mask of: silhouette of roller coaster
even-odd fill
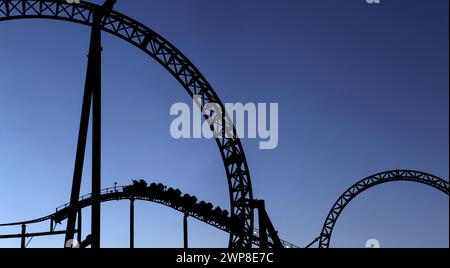
[[[335,203],[329,213],[325,221],[321,234],[318,238],[320,248],[328,248],[330,243],[331,235],[338,218],[346,206],[357,196],[368,189],[385,183],[401,181],[414,182],[430,186],[448,195],[449,195],[449,183],[446,181],[433,175],[422,172],[410,170],[394,170],[392,171],[382,172],[371,176],[359,181],[343,193]]]
[[[138,200],[154,202],[174,209],[184,214],[184,229],[187,230],[187,218],[191,217],[210,225],[221,230],[229,233],[237,223],[229,216],[229,212],[204,201],[198,202],[197,198],[188,194],[183,195],[179,189],[169,188],[160,183],[159,184],[153,183],[148,186],[146,182],[142,179],[138,181],[134,181],[132,185],[124,186],[119,186],[103,189],[101,192],[101,202],[128,200],[130,201],[130,227],[131,235],[130,246],[133,247],[133,241],[134,234],[133,229],[134,201]],[[68,203],[57,208],[55,213],[39,218],[27,221],[1,224],[0,227],[13,226],[25,226],[38,223],[46,222],[50,223],[50,234],[62,234],[59,232],[55,232],[55,226],[68,218],[69,208],[70,204]],[[79,208],[82,209],[92,205],[92,193],[79,198]],[[281,243],[281,246],[287,248],[297,248],[297,246],[285,241],[274,241],[270,238],[268,242],[270,247],[275,247],[277,243]],[[255,229],[253,236],[253,244],[260,247],[260,242],[259,231]],[[5,236],[5,238],[18,238],[33,237],[32,233],[24,236],[18,234],[14,235]],[[79,236],[77,241],[81,241],[81,219],[79,219],[77,232]],[[183,242],[187,243],[187,239]]]
[[[85,25],[91,27],[91,34],[83,101],[71,194],[69,203],[57,209],[56,213],[34,220],[3,224],[0,227],[11,226],[22,226],[21,234],[0,235],[0,239],[21,238],[21,248],[27,247],[26,238],[54,235],[65,235],[64,247],[77,247],[73,242],[76,234],[81,247],[100,248],[100,203],[115,200],[130,200],[130,247],[134,248],[134,200],[143,200],[162,204],[184,213],[184,246],[188,248],[187,218],[192,217],[229,233],[230,237],[228,247],[233,248],[249,248],[256,246],[263,248],[294,248],[299,246],[281,240],[265,209],[264,200],[254,200],[249,169],[241,141],[235,135],[236,131],[229,116],[225,112],[220,120],[211,121],[208,115],[204,115],[213,130],[223,132],[216,140],[226,171],[230,201],[230,212],[203,201],[198,203],[195,197],[188,195],[181,195],[181,191],[158,184],[147,185],[145,181],[136,181],[130,186],[101,189],[101,53],[102,49],[101,32],[106,32],[120,38],[141,50],[163,66],[181,85],[190,97],[201,96],[197,104],[201,109],[209,104],[219,104],[223,110],[224,105],[207,80],[185,55],[173,45],[151,29],[127,16],[113,10],[116,0],[106,0],[103,6],[84,1],[46,0],[0,0],[0,21],[27,19],[48,19],[65,21]],[[359,194],[373,186],[392,181],[409,181],[425,184],[448,194],[449,190],[448,182],[432,175],[416,171],[398,170],[380,173],[365,179],[355,184],[340,197],[329,213],[321,233],[307,248],[319,241],[319,247],[329,247],[333,227],[344,207]],[[92,109],[92,193],[80,198],[81,181],[91,109]],[[82,239],[82,208],[91,207],[91,233]],[[26,233],[26,226],[37,223],[50,221],[50,232]],[[56,226],[67,219],[66,230],[56,231]],[[258,214],[258,230],[254,225],[254,216],[256,210]],[[230,129],[233,133],[224,133]]]

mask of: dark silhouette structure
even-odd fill
[[[72,237],[74,231],[76,204],[79,195],[78,186],[84,153],[87,123],[86,114],[90,105],[90,93],[92,89],[93,103],[93,152],[93,194],[98,195],[100,180],[100,125],[101,115],[100,110],[101,78],[92,76],[101,72],[101,39],[99,35],[99,28],[124,40],[143,51],[163,66],[184,88],[191,97],[196,95],[201,97],[201,103],[197,103],[202,108],[209,103],[216,103],[223,107],[223,103],[206,79],[187,57],[182,54],[177,48],[151,29],[125,15],[111,9],[115,1],[108,1],[102,6],[83,1],[79,3],[70,4],[63,0],[0,0],[0,21],[23,19],[49,19],[67,21],[87,25],[92,28],[90,53],[86,81],[86,87],[82,115],[71,199],[73,207],[70,216],[67,227],[66,241]],[[238,222],[230,234],[229,247],[248,248],[252,246],[253,222],[253,210],[250,204],[253,198],[250,175],[243,147],[239,139],[234,135],[224,135],[216,141],[225,166],[229,189],[231,214]],[[98,201],[93,204],[93,222],[92,226],[94,246],[98,246],[100,234],[98,227],[100,222],[98,216],[100,212]],[[236,133],[229,117],[224,115],[222,122],[214,122],[216,129],[226,130],[231,129]]]
[[[330,243],[331,236],[335,223],[345,207],[357,196],[363,192],[373,187],[390,182],[396,182],[401,181],[414,182],[430,186],[448,195],[449,195],[449,183],[446,181],[433,175],[422,172],[410,170],[395,170],[378,173],[359,181],[353,185],[340,196],[331,209],[325,221],[321,234],[318,239],[320,248],[328,248]]]
[[[92,26],[87,70],[84,93],[80,126],[76,156],[71,196],[71,203],[67,225],[66,242],[73,238],[75,228],[76,216],[78,209],[78,200],[80,192],[88,128],[91,106],[92,104],[92,131],[93,135],[92,156],[92,209],[91,244],[92,248],[100,248],[100,203],[101,179],[101,76],[101,54],[102,50],[101,41],[101,25],[104,18],[112,9],[116,1],[114,0],[107,0],[103,6],[94,8],[92,15]]]
[[[91,33],[79,132],[71,194],[69,203],[57,209],[55,213],[35,220],[4,224],[0,226],[21,226],[21,234],[1,235],[0,239],[21,238],[21,248],[27,247],[26,238],[53,235],[65,235],[65,247],[86,247],[99,248],[101,244],[100,221],[101,203],[114,200],[130,200],[130,248],[134,248],[134,205],[136,200],[150,201],[165,205],[183,213],[184,247],[188,248],[188,217],[197,219],[229,233],[229,248],[250,248],[255,245],[264,248],[284,248],[297,246],[281,240],[266,211],[264,200],[254,200],[249,170],[243,147],[229,116],[225,112],[219,122],[213,122],[205,115],[213,131],[221,131],[221,137],[216,140],[226,171],[230,201],[230,212],[203,201],[199,202],[196,197],[187,194],[183,195],[180,190],[166,187],[161,184],[148,185],[144,180],[134,181],[132,185],[101,190],[101,109],[102,31],[118,37],[139,49],[159,63],[175,78],[191,97],[201,96],[197,104],[201,109],[211,103],[219,104],[224,112],[224,105],[207,80],[193,64],[173,45],[151,29],[127,16],[113,10],[116,0],[106,0],[102,6],[84,1],[77,3],[69,3],[64,0],[0,0],[0,21],[23,19],[48,19],[65,21],[85,25],[91,27]],[[360,193],[369,188],[382,183],[401,180],[423,183],[449,194],[448,182],[431,175],[415,171],[385,171],[356,183],[340,197],[329,214],[320,236],[306,247],[320,241],[319,247],[328,247],[334,225],[343,208]],[[92,110],[92,133],[93,137],[92,160],[92,193],[80,198],[80,190],[91,108]],[[91,232],[82,240],[82,208],[92,207]],[[27,225],[50,221],[50,232],[26,233]],[[56,226],[67,219],[66,230],[56,232]],[[254,214],[257,210],[259,230],[254,227]],[[75,235],[80,244],[71,243]]]
[[[373,187],[390,182],[413,182],[427,185],[448,195],[450,190],[449,182],[430,174],[418,171],[410,170],[394,170],[390,171],[387,171],[375,174],[359,181],[346,190],[338,199],[334,204],[327,216],[320,235],[306,247],[310,247],[319,241],[318,248],[328,248],[330,245],[331,236],[335,225],[344,208],[356,197],[363,192]]]
[[[130,200],[130,248],[134,248],[134,204],[136,200],[148,201],[164,205],[183,213],[184,222],[183,226],[184,234],[184,246],[188,247],[188,236],[187,219],[190,217],[194,218],[221,230],[229,233],[240,223],[234,218],[230,217],[229,212],[204,201],[198,202],[197,198],[188,194],[184,194],[178,189],[168,188],[162,184],[151,183],[148,187],[145,181],[142,180],[138,181],[134,181],[132,185],[119,187],[112,187],[101,190],[99,201],[104,202],[124,200]],[[54,231],[56,226],[70,217],[71,210],[71,204],[68,203],[57,208],[55,213],[44,217],[28,221],[2,224],[0,224],[0,227],[13,226],[22,226],[22,233],[13,235],[0,236],[0,239],[5,238],[21,238],[23,248],[25,244],[25,238],[46,235],[60,235],[66,233],[63,231]],[[269,235],[271,239],[256,230],[252,235],[253,244],[264,248],[273,247],[298,247],[290,243],[280,240],[277,235],[275,230],[270,230]],[[50,226],[50,232],[30,234],[23,230],[26,226],[43,222],[49,222]],[[94,201],[93,193],[80,197],[78,204],[79,216],[84,208],[91,206]],[[85,247],[91,245],[93,241],[92,235],[88,235],[90,241],[82,240],[81,217],[78,222],[78,227],[75,231],[78,235],[78,239]],[[266,219],[262,218],[264,225],[273,226],[268,217]],[[261,208],[261,212],[265,209]]]

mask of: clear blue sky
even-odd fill
[[[280,111],[279,147],[274,151],[260,151],[255,140],[243,140],[252,178],[255,197],[266,200],[268,211],[282,238],[302,246],[313,240],[319,233],[329,209],[344,190],[358,180],[377,172],[392,169],[418,169],[449,179],[449,37],[447,0],[381,0],[381,5],[367,5],[364,0],[241,1],[175,0],[119,0],[116,9],[138,20],[164,36],[188,56],[207,78],[224,102],[278,102]],[[86,65],[89,27],[56,21],[28,20],[0,22],[0,222],[23,220],[46,215],[69,200]],[[161,182],[226,208],[229,204],[225,171],[215,142],[211,140],[173,140],[169,134],[171,104],[182,101],[189,102],[188,95],[162,67],[140,51],[115,37],[104,33],[103,88],[103,187],[130,183],[133,178],[145,178],[150,182]],[[373,189],[358,198],[345,210],[335,228],[331,247],[362,247],[367,239],[377,238],[383,247],[449,247],[449,201],[447,196],[426,186],[404,183],[393,183]],[[136,245],[140,247],[182,247],[182,215],[156,204],[137,202]],[[102,247],[128,247],[128,202],[115,202],[102,205]],[[228,234],[191,220],[191,246],[227,247]],[[62,247],[63,237],[33,239],[31,247]],[[90,192],[90,157],[87,157],[82,193]],[[0,247],[18,247],[18,240],[0,241]],[[19,228],[0,229],[0,233],[19,233]],[[35,226],[29,231],[47,231],[49,226]],[[89,211],[85,210],[85,230],[88,230]]]

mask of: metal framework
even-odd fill
[[[410,170],[394,170],[392,171],[382,172],[363,179],[352,186],[340,196],[333,206],[328,215],[323,226],[321,234],[314,242],[319,241],[319,248],[328,248],[330,243],[332,232],[337,220],[345,207],[357,196],[368,189],[384,183],[399,181],[404,181],[420,183],[430,186],[448,195],[449,195],[449,183],[442,179],[433,175],[422,172]]]
[[[206,79],[187,57],[182,54],[177,48],[151,29],[127,16],[112,10],[103,16],[100,23],[101,30],[117,36],[138,48],[162,65],[185,89],[190,96],[201,96],[198,105],[202,108],[209,104],[214,103],[224,107],[220,99]],[[239,223],[230,233],[229,247],[236,248],[251,248],[254,223],[251,203],[253,198],[249,169],[241,141],[234,135],[223,135],[216,139],[225,167],[229,188],[231,214]],[[95,25],[95,12],[102,8],[98,5],[83,1],[78,4],[70,4],[63,0],[0,0],[0,21],[4,21],[20,19],[49,19],[66,21],[91,26]],[[213,122],[217,129],[227,130],[231,129],[235,132],[231,119],[225,114],[220,122]]]
[[[125,200],[130,200],[130,248],[134,248],[134,202],[137,200],[154,202],[171,208],[183,213],[184,222],[184,244],[187,248],[187,218],[191,217],[223,231],[230,233],[232,229],[233,221],[232,217],[226,217],[226,219],[214,217],[207,217],[198,213],[195,209],[190,208],[181,202],[167,195],[153,195],[149,192],[134,190],[125,190],[131,186],[116,186],[101,190],[100,199],[101,203],[106,202]],[[56,212],[47,216],[31,220],[18,222],[0,224],[0,227],[15,226],[22,226],[22,234],[0,235],[0,239],[17,238],[22,238],[22,245],[24,245],[23,238],[48,235],[58,235],[65,234],[67,231],[55,231],[56,225],[69,218],[70,208],[70,202],[56,208]],[[281,240],[277,237],[267,241],[259,231],[255,229],[255,231],[252,235],[252,243],[256,246],[261,246],[261,243],[268,243],[267,247],[299,248],[294,244]],[[78,229],[74,231],[78,234],[78,241],[81,242],[81,210],[92,205],[93,199],[92,193],[83,196],[79,199],[78,208]],[[36,223],[50,222],[50,232],[30,234],[24,232],[24,228],[29,225],[38,224]]]
[[[21,245],[25,246],[25,237],[66,234],[66,241],[76,233],[81,242],[81,209],[87,206],[93,206],[93,216],[100,216],[100,202],[127,199],[131,200],[130,211],[130,222],[134,215],[134,200],[144,200],[156,202],[173,208],[185,213],[184,229],[187,229],[187,217],[194,217],[213,226],[230,233],[229,248],[250,248],[253,244],[263,247],[297,247],[279,239],[264,208],[264,203],[253,199],[249,170],[242,144],[235,134],[235,129],[229,116],[225,113],[220,120],[212,122],[206,117],[214,130],[222,129],[222,137],[215,139],[225,166],[229,189],[231,213],[228,224],[203,217],[169,200],[158,199],[147,195],[125,193],[122,188],[111,188],[100,191],[100,163],[101,77],[101,31],[107,32],[120,38],[140,49],[163,66],[183,87],[191,98],[201,96],[197,103],[201,109],[212,103],[217,104],[223,109],[224,105],[206,79],[187,57],[182,54],[177,48],[151,29],[127,16],[112,10],[115,0],[107,0],[103,6],[83,1],[70,4],[63,0],[0,0],[0,21],[23,19],[48,19],[66,21],[86,25],[92,28],[91,43],[79,139],[72,191],[71,202],[52,215],[31,221],[0,225],[0,226],[22,225],[22,233],[8,236],[22,238]],[[328,248],[335,223],[345,207],[359,194],[370,188],[387,182],[406,181],[422,183],[449,194],[449,183],[435,176],[423,172],[407,170],[395,170],[376,174],[358,182],[348,189],[336,202],[328,214],[321,233],[307,248],[319,240],[319,248]],[[94,128],[93,187],[92,195],[85,196],[79,199],[79,187],[85,146],[91,101],[94,110],[93,123]],[[26,234],[26,225],[44,221],[51,221],[51,231],[44,233]],[[94,247],[99,247],[100,234],[99,229],[100,223],[99,218],[93,217],[92,231],[93,239],[88,242]],[[63,231],[53,231],[53,223],[68,219],[67,229]],[[254,209],[258,209],[261,231],[254,229]],[[130,247],[134,246],[134,229],[130,227]],[[187,248],[187,231],[185,231],[185,245]],[[234,133],[224,133],[230,129]],[[76,220],[79,228],[75,230]]]

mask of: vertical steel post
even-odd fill
[[[82,241],[82,209],[80,208],[78,212],[78,217],[77,222],[78,226],[77,229],[77,241],[80,245]]]
[[[89,56],[93,63],[92,81],[93,93],[93,111],[92,116],[93,122],[92,136],[93,134],[92,147],[92,213],[91,224],[92,248],[100,248],[100,223],[101,207],[100,203],[101,181],[101,49],[101,21],[102,15],[97,11],[94,15],[94,22],[92,28],[92,49]]]
[[[257,203],[258,210],[259,230],[260,244],[260,248],[265,249],[269,248],[268,247],[267,225],[267,216],[265,212],[265,201],[263,200],[258,200]]]
[[[24,224],[22,225],[21,238],[21,247],[22,249],[26,248],[26,225]]]
[[[184,248],[187,249],[188,247],[188,220],[189,214],[187,212],[184,214],[183,221],[183,226],[184,242]]]
[[[92,122],[93,126],[92,133],[93,137],[92,144],[92,209],[91,226],[92,248],[100,248],[100,225],[101,206],[100,202],[101,180],[101,53],[102,49],[101,44],[101,27],[103,19],[112,9],[117,0],[106,0],[102,7],[96,8],[93,12],[93,19],[91,32],[89,53],[84,95],[79,133],[71,195],[65,239],[66,243],[74,237],[76,219],[76,215],[78,211],[78,202],[80,191],[85,153],[91,105],[92,102]]]
[[[134,248],[134,200],[135,202],[134,198],[131,198],[130,201],[130,247],[131,249]]]

